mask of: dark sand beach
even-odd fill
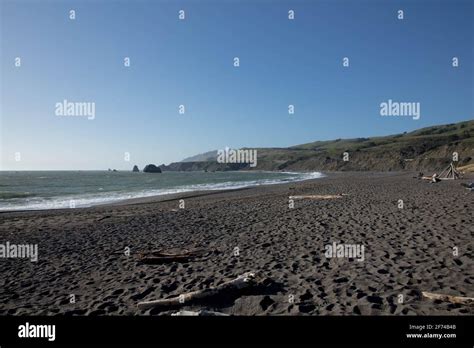
[[[48,211],[0,213],[0,241],[14,243],[38,243],[39,262],[22,259],[0,259],[0,315],[150,315],[169,314],[174,311],[139,310],[137,302],[176,296],[182,293],[214,286],[250,271],[264,279],[264,286],[237,296],[225,296],[182,308],[191,310],[204,309],[237,315],[471,315],[472,307],[424,299],[420,291],[474,297],[473,233],[474,229],[474,194],[459,184],[471,181],[473,177],[433,184],[413,178],[414,173],[333,173],[324,178],[297,183],[259,187],[226,192],[195,193],[91,208]],[[205,248],[205,253],[194,260],[154,265],[137,263],[137,252],[164,248],[191,248]],[[325,257],[325,245],[333,242],[365,245],[364,261]],[[326,200],[295,200],[295,208],[289,209],[288,197],[292,195],[335,194],[346,193],[342,198]],[[180,196],[185,200],[185,209],[177,209]],[[404,201],[404,209],[398,209],[398,198]],[[453,256],[453,247],[458,247],[460,256]],[[76,303],[70,304],[70,294],[75,294]],[[130,257],[124,254],[125,247],[131,248]],[[403,294],[403,304],[397,301],[399,294]],[[239,247],[239,256],[234,255],[235,247]]]

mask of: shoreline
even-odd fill
[[[251,184],[247,186],[232,188],[223,188],[204,190],[192,190],[174,193],[159,194],[155,195],[121,199],[115,201],[99,203],[86,206],[80,206],[73,208],[26,209],[0,210],[0,214],[9,213],[35,211],[56,211],[75,209],[84,209],[96,207],[121,205],[138,204],[149,202],[155,202],[164,201],[172,199],[179,199],[183,197],[199,196],[211,194],[214,192],[228,192],[242,190],[257,187],[288,184],[307,181],[310,180],[318,180],[330,174],[329,173],[317,172],[271,172],[273,173],[304,174],[320,174],[321,176],[317,178],[309,178],[287,182],[279,182],[264,184]],[[260,171],[263,173],[268,173],[265,171]],[[240,173],[242,171],[236,171]]]
[[[182,198],[194,198],[216,193],[216,194],[243,190],[254,188],[252,187],[244,187],[246,188],[214,190],[192,191],[169,194],[158,195],[126,199],[107,203],[101,203],[90,206],[70,208],[35,209],[15,210],[0,210],[0,214],[38,212],[65,212],[75,210],[84,210],[105,207],[111,207],[132,205],[152,203],[157,203],[178,200]]]
[[[359,171],[354,172],[346,171],[336,171],[332,172],[297,172],[301,174],[318,173],[322,175],[321,177],[293,181],[291,182],[282,182],[270,184],[252,185],[238,188],[207,190],[199,190],[148,196],[125,199],[111,202],[100,203],[89,206],[85,206],[72,208],[31,209],[15,210],[0,210],[0,215],[12,213],[45,212],[50,212],[57,211],[57,212],[105,207],[109,207],[133,205],[152,203],[157,203],[177,200],[185,198],[191,198],[224,193],[238,191],[243,191],[256,188],[262,188],[274,186],[279,186],[290,185],[302,182],[306,182],[320,180],[329,177],[334,177],[340,175],[352,175],[350,174],[361,175],[365,174],[370,175],[392,175],[415,174],[410,172],[373,172],[369,171],[365,172]]]

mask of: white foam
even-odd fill
[[[236,189],[266,185],[282,184],[283,183],[296,182],[324,177],[322,173],[317,172],[307,173],[285,172],[279,172],[283,174],[291,174],[295,177],[272,179],[265,179],[235,182],[230,181],[221,183],[188,185],[180,187],[163,189],[149,190],[144,190],[129,192],[113,192],[94,194],[87,194],[71,196],[63,196],[55,198],[45,198],[35,197],[23,200],[20,202],[3,202],[0,205],[0,211],[33,210],[66,209],[71,207],[71,202],[73,202],[75,207],[89,207],[104,204],[117,202],[131,199],[181,193],[197,191]]]

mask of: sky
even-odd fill
[[[130,170],[135,163],[141,168],[148,163],[163,164],[215,149],[250,147],[284,147],[320,140],[389,135],[433,125],[451,123],[474,119],[474,2],[469,0],[428,0],[392,1],[371,0],[283,1],[276,0],[124,1],[101,0],[91,1],[46,1],[0,0],[0,124],[0,170],[101,170],[109,168]],[[420,103],[420,118],[380,116],[380,104],[389,100]],[[56,105],[65,101],[95,103],[95,117],[57,115]],[[452,57],[458,57],[459,67],[452,67]],[[179,10],[185,10],[185,20],[179,20]],[[288,10],[294,10],[294,20],[288,19]],[[124,57],[130,57],[130,66],[124,66]],[[349,67],[343,66],[343,57],[349,58]],[[294,105],[294,114],[288,114],[288,105]],[[234,67],[234,57],[239,57],[240,66]],[[75,10],[75,20],[70,19],[70,10]],[[397,19],[400,8],[404,16],[403,20]],[[184,114],[179,113],[179,105],[184,105]]]

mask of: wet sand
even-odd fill
[[[412,178],[413,173],[331,173],[325,178],[296,183],[266,186],[232,191],[191,193],[90,208],[49,211],[0,213],[0,243],[38,244],[39,262],[22,259],[0,259],[0,315],[7,315],[166,315],[173,311],[138,310],[137,302],[177,296],[182,293],[214,286],[250,271],[257,273],[264,285],[254,290],[222,297],[183,307],[188,310],[205,309],[235,315],[457,315],[472,314],[472,307],[423,299],[420,291],[474,297],[473,237],[474,233],[474,194],[461,186],[460,182],[471,182],[473,178],[434,184]],[[203,248],[206,252],[192,261],[154,265],[137,263],[137,253],[162,248]],[[325,257],[325,246],[334,242],[364,245],[364,260]],[[294,208],[289,207],[289,195],[348,194],[340,198],[324,200],[294,200]],[[178,208],[181,197],[186,205],[184,209]],[[458,248],[459,256],[453,256],[453,246]],[[70,294],[75,294],[75,303],[70,303]],[[399,199],[403,200],[403,209],[398,208]],[[127,246],[131,253],[128,257],[124,252]]]

